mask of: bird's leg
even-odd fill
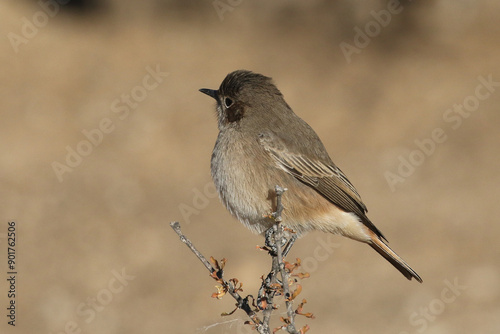
[[[286,257],[288,253],[291,249],[293,245],[297,238],[297,236],[294,232],[286,244],[284,249],[283,252],[283,257]]]

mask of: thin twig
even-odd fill
[[[275,186],[276,200],[277,201],[276,208],[276,212],[273,213],[273,217],[276,223],[278,223],[278,224],[282,222],[282,218],[281,215],[284,208],[282,204],[282,199],[281,199],[284,192],[287,191],[287,188],[283,188],[278,185]]]
[[[262,323],[270,329],[270,321],[272,313],[274,309],[274,299],[276,292],[277,278],[278,266],[278,262],[276,256],[272,256],[272,263],[271,270],[263,281],[260,289],[259,290],[259,299],[261,300],[265,298],[266,306],[263,311],[263,318]]]
[[[270,332],[264,330],[265,326],[263,326],[262,322],[251,307],[248,300],[248,296],[244,298],[236,291],[234,285],[230,282],[225,281],[221,276],[220,278],[223,283],[228,289],[229,294],[234,298],[237,302],[236,306],[246,312],[247,314],[255,325],[259,333],[263,334],[267,334]],[[179,222],[171,222],[170,225],[172,228],[178,235],[183,243],[187,245],[190,250],[195,254],[210,272],[211,274],[217,271],[210,263],[196,248],[188,238],[182,233],[181,228]]]
[[[289,286],[289,279],[288,274],[285,269],[285,266],[283,260],[283,256],[281,247],[282,247],[280,242],[277,242],[276,246],[277,248],[277,257],[280,274],[281,274],[283,290],[287,311],[288,319],[289,317],[290,322],[287,326],[287,331],[290,333],[298,333],[295,327],[295,313],[293,309],[290,291]],[[279,241],[283,232],[283,226],[277,226],[276,234]]]
[[[281,215],[283,208],[281,197],[286,190],[276,185],[275,189],[277,197],[277,206],[275,216],[276,223],[273,227],[275,235],[277,254],[278,267],[281,275],[282,281],[283,291],[287,310],[287,314],[290,322],[287,326],[287,331],[290,333],[298,333],[295,327],[295,313],[293,309],[292,304],[291,296],[289,286],[289,279],[288,274],[285,269],[285,265],[283,261],[283,255],[281,242],[283,238],[283,234],[284,230],[283,226],[280,224],[282,220]],[[288,248],[287,252],[290,250]]]
[[[180,223],[178,222],[171,222],[170,225],[175,232],[177,233],[180,238],[181,241],[192,251],[211,273],[215,272],[216,271],[207,259],[200,253],[186,236],[184,236],[181,230]]]
[[[244,298],[237,292],[242,290],[237,285],[238,280],[232,279],[227,282],[223,277],[223,265],[219,266],[218,262],[212,259],[212,263],[205,258],[182,232],[179,222],[173,222],[169,224],[178,235],[183,243],[193,252],[209,271],[212,278],[216,279],[224,288],[222,295],[227,291],[236,301],[236,307],[245,311],[251,320],[251,323],[260,334],[271,334],[270,323],[272,312],[275,308],[272,301],[277,293],[283,293],[286,305],[288,318],[280,329],[284,329],[289,333],[298,334],[295,325],[295,312],[293,309],[293,297],[290,291],[290,286],[289,275],[285,267],[284,258],[288,253],[297,238],[295,232],[289,237],[285,237],[285,229],[282,223],[282,213],[284,208],[281,200],[283,193],[288,189],[275,186],[276,197],[276,212],[272,213],[272,217],[276,223],[266,232],[266,246],[262,248],[267,250],[272,258],[272,265],[271,270],[267,276],[263,278],[261,286],[258,293],[256,305],[252,296],[248,295]],[[262,321],[257,315],[260,309],[264,312]],[[278,278],[278,272],[281,276],[281,282]]]

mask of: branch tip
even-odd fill
[[[210,276],[221,285],[216,287],[218,292],[212,294],[212,297],[220,299],[228,292],[236,301],[236,308],[228,313],[222,313],[223,316],[232,314],[238,309],[242,309],[251,320],[244,322],[261,334],[270,334],[280,330],[284,330],[292,334],[302,334],[309,330],[308,324],[297,330],[295,326],[295,316],[300,315],[310,318],[314,318],[313,313],[303,313],[303,307],[307,300],[303,300],[294,311],[293,302],[300,293],[303,287],[296,280],[309,277],[309,273],[294,273],[295,269],[301,266],[301,261],[297,258],[295,263],[289,263],[284,260],[297,238],[296,233],[282,224],[282,213],[284,209],[282,202],[282,195],[288,189],[275,185],[276,199],[276,211],[267,216],[274,220],[274,224],[265,232],[265,246],[256,248],[267,251],[272,256],[272,264],[271,271],[266,275],[261,276],[262,283],[256,299],[250,294],[243,298],[240,294],[243,285],[236,277],[225,281],[223,269],[226,263],[225,257],[219,261],[212,257],[208,260],[199,252],[188,238],[182,233],[180,223],[176,221],[170,223],[171,228],[176,232],[180,239],[198,258],[210,272]],[[270,327],[271,312],[278,308],[273,302],[274,296],[282,296],[285,300],[287,317],[282,317],[283,325],[272,331]],[[262,311],[262,320],[257,314]]]

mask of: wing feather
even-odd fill
[[[275,160],[277,167],[292,175],[298,180],[311,187],[328,200],[342,209],[346,211],[355,213],[363,223],[380,237],[386,239],[382,234],[369,219],[366,215],[367,209],[355,188],[342,171],[332,162],[326,163],[309,157],[303,154],[297,154],[288,151],[285,147],[275,135],[271,133],[261,133],[259,136],[259,141],[264,148],[271,156]]]

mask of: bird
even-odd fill
[[[396,268],[409,280],[414,279],[422,284],[422,278],[397,254],[389,246],[386,238],[367,216],[367,209],[356,189],[339,167],[334,164],[321,140],[311,126],[294,113],[271,78],[248,70],[237,70],[227,75],[217,90],[202,88],[201,92],[215,99],[217,120],[219,133],[211,156],[211,174],[220,199],[229,212],[253,232],[262,234],[274,224],[273,218],[266,214],[276,209],[276,184],[288,190],[282,198],[283,209],[282,216],[283,224],[301,236],[310,231],[318,230],[343,236],[369,245]]]

